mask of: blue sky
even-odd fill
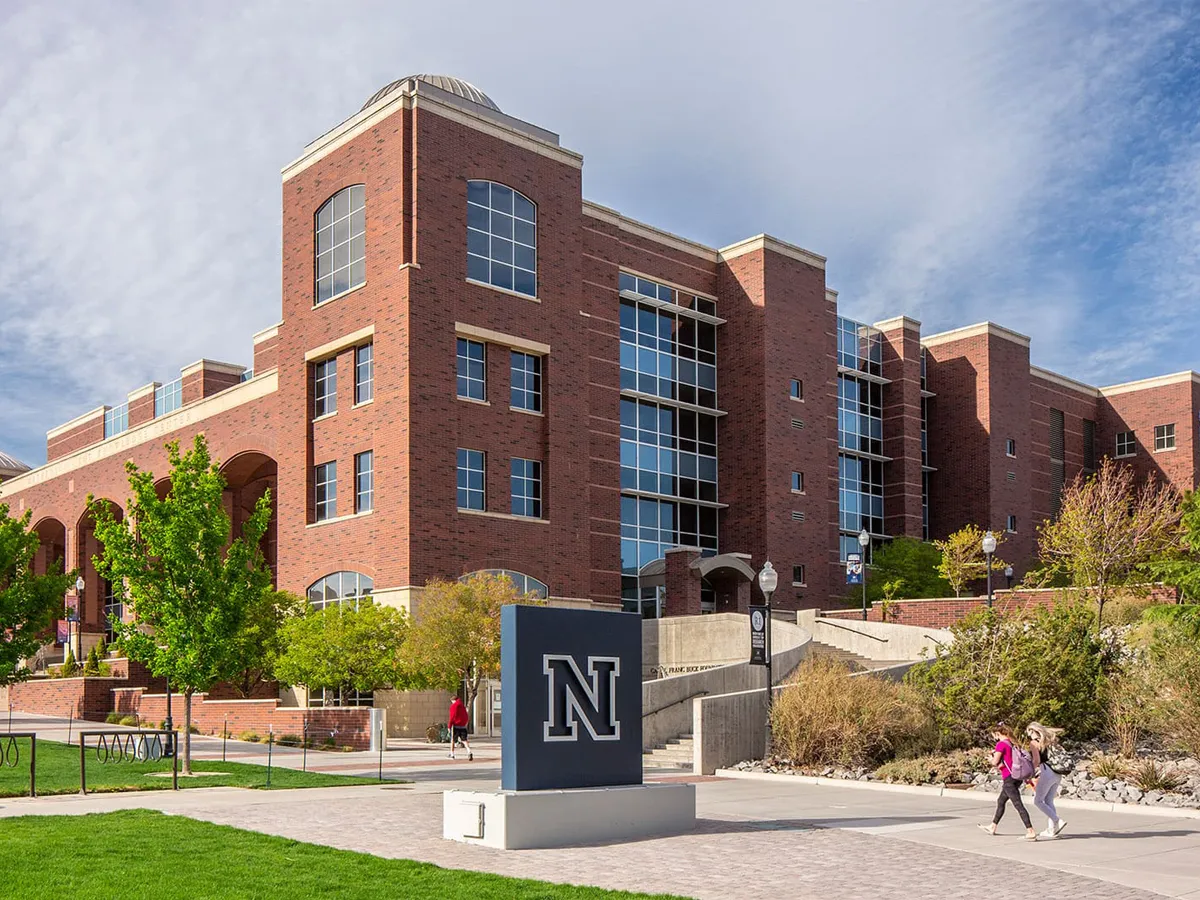
[[[594,3],[281,2],[238,3],[5,3],[0,9],[0,161],[0,448],[33,464],[44,462],[44,431],[152,380],[167,381],[200,356],[249,363],[252,333],[279,320],[279,171],[310,140],[350,114],[387,80],[422,71],[457,75],[480,86],[507,112],[561,133],[564,144],[585,154],[585,196],[636,218],[719,247],[763,230],[823,254],[845,315],[871,321],[903,313],[922,320],[927,334],[989,318],[1034,337],[1033,362],[1101,385],[1200,366],[1196,323],[1200,293],[1200,4],[1111,1],[1057,3],[989,0],[795,0],[773,4],[692,2],[684,18],[675,4],[647,0]]]

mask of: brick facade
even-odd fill
[[[824,258],[764,235],[721,249],[696,244],[583,200],[580,155],[561,147],[553,134],[414,80],[314,141],[284,170],[282,188],[282,320],[254,337],[253,379],[243,380],[242,367],[203,359],[183,370],[183,408],[155,419],[152,389],[133,392],[129,430],[104,440],[102,408],[48,435],[48,464],[0,486],[15,515],[32,508],[38,533],[85,575],[82,630],[94,637],[103,628],[102,587],[89,560],[98,551],[83,504],[89,493],[124,504],[127,459],[160,474],[167,466],[162,443],[204,433],[231,483],[228,505],[235,521],[269,488],[277,511],[265,545],[280,587],[301,592],[330,572],[355,571],[373,579],[377,596],[403,601],[430,578],[454,578],[483,567],[516,570],[546,583],[553,597],[611,604],[621,600],[620,272],[628,272],[715,300],[717,327],[719,551],[748,554],[755,571],[769,557],[781,575],[774,601],[779,608],[820,607],[843,592],[839,559],[836,295],[826,285]],[[1094,421],[1098,454],[1112,447],[1117,431],[1135,429],[1140,445],[1134,464],[1183,488],[1195,487],[1200,450],[1195,434],[1200,382],[1192,373],[1116,388],[1094,389],[1030,367],[1029,339],[988,323],[922,339],[917,321],[883,322],[884,522],[889,535],[922,533],[921,406],[927,404],[931,536],[939,537],[969,522],[1000,530],[1015,516],[1006,551],[1022,569],[1034,555],[1035,524],[1051,510],[1050,410],[1064,411],[1067,481],[1083,466],[1082,421]],[[537,298],[467,280],[467,181],[501,182],[531,198],[537,209]],[[340,295],[314,306],[315,215],[337,191],[362,184],[365,200],[365,281]],[[542,414],[510,409],[510,347],[543,347]],[[487,335],[487,403],[456,398],[455,346],[458,335]],[[516,457],[542,462],[541,520],[510,516],[509,462]],[[456,453],[459,446],[486,453],[487,503],[483,513],[456,509]],[[318,358],[338,361],[337,412],[314,421],[311,366]],[[315,522],[314,465],[338,465],[338,515]],[[354,510],[354,456],[374,453],[374,506],[364,514]],[[370,403],[354,403],[355,347],[373,344],[374,394]],[[1153,425],[1176,422],[1176,450],[1153,454]],[[722,583],[719,602],[742,607],[758,590]],[[690,586],[667,610],[692,611],[697,600]],[[922,346],[927,352],[927,392],[919,383]],[[789,397],[790,380],[803,382],[803,400]],[[803,474],[803,494],[790,490],[792,472]]]

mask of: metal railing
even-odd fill
[[[30,743],[29,762],[29,797],[36,797],[36,733],[30,732],[10,732],[0,734],[0,768],[17,768],[20,764],[20,746],[17,739],[28,739]]]
[[[885,643],[889,642],[889,638],[882,638],[866,633],[855,630],[843,625],[837,624],[827,619],[817,618],[816,623],[825,625],[847,631],[856,635],[872,639],[878,642]]]
[[[79,732],[80,793],[87,795],[86,768],[87,738],[98,738],[93,746],[97,761],[101,764],[149,762],[161,760],[164,755],[164,749],[171,742],[172,732],[165,730],[140,730],[134,731],[123,731],[107,730],[83,731]],[[169,754],[172,761],[172,790],[178,790],[178,758],[176,754]]]

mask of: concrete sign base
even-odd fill
[[[650,784],[558,790],[522,791],[445,791],[443,838],[503,849],[551,848],[683,832],[695,828],[695,785],[683,783],[658,783]]]

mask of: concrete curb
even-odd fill
[[[846,788],[921,795],[931,797],[950,797],[994,806],[997,794],[972,790],[948,789],[944,786],[923,786],[860,781],[812,776],[754,772],[732,769],[717,769],[715,776],[725,778]],[[1113,803],[1058,797],[1055,801],[1056,806],[1065,809],[1074,809],[1168,818],[1200,819],[1200,809],[1189,808],[1146,806],[1135,804]]]

